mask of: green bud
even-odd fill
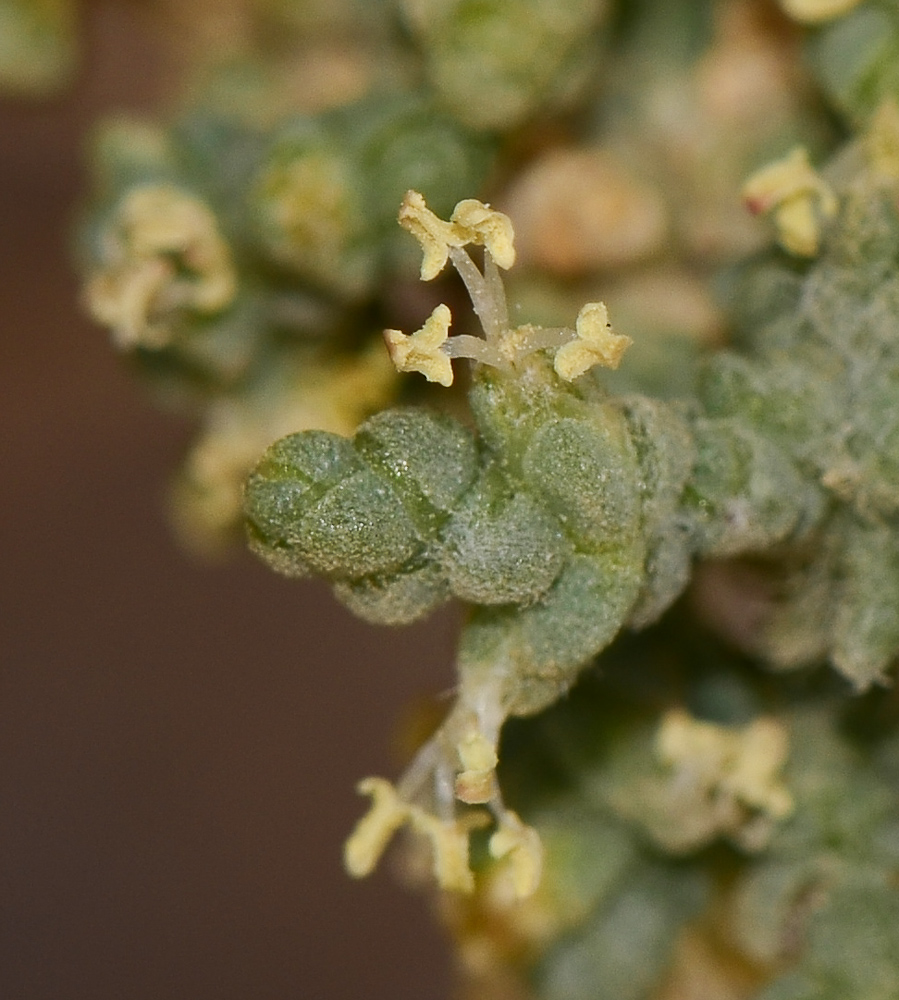
[[[628,624],[639,629],[656,620],[682,591],[688,582],[694,541],[689,520],[681,509],[681,499],[695,460],[695,447],[690,428],[675,406],[656,402],[643,397],[627,399],[626,413],[639,466],[639,487],[642,517],[642,534],[646,543],[646,577],[640,599],[632,612]]]
[[[361,425],[354,439],[355,447],[368,466],[390,481],[402,498],[404,504],[422,531],[435,532],[458,501],[474,482],[478,471],[477,449],[472,434],[451,418],[427,410],[407,408],[382,411]]]
[[[782,451],[767,440],[740,426],[736,419],[726,420],[700,420],[695,423],[697,460],[691,485],[700,536],[700,551],[707,555],[721,556],[763,550],[786,538],[802,524],[806,511],[817,499],[817,492],[808,497],[805,482],[794,465]]]
[[[546,592],[561,569],[567,550],[567,545],[557,521],[523,492],[511,492],[508,483],[495,467],[488,467],[474,488],[468,493],[443,532],[440,557],[454,594],[464,600],[480,604],[519,604],[532,601]]]
[[[552,704],[571,687],[583,667],[611,642],[623,625],[638,594],[641,580],[640,559],[626,561],[618,555],[607,553],[595,556],[573,555],[566,562],[563,571],[546,595],[530,606],[517,609],[477,609],[463,632],[459,654],[460,674],[495,676],[502,672],[500,701],[507,715],[532,715]]]
[[[619,545],[623,538],[632,538],[640,519],[640,496],[637,464],[629,437],[618,426],[568,418],[548,421],[535,432],[527,448],[522,464],[524,478],[534,492],[557,516],[576,545],[586,551],[598,551]]]
[[[364,469],[352,474],[324,494],[321,499],[304,509],[303,515],[295,525],[295,542],[303,557],[314,570],[326,576],[356,577],[396,569],[412,556],[418,547],[419,538],[395,491],[385,481],[368,470]]]
[[[259,171],[250,196],[262,247],[273,260],[294,270],[302,276],[329,289],[358,294],[366,288],[373,275],[374,262],[364,240],[365,221],[358,174],[336,137],[321,123],[310,119],[297,122],[277,136]]]
[[[568,560],[564,571],[544,599],[521,613],[519,636],[523,672],[550,676],[553,680],[560,674],[572,683],[579,669],[610,643],[622,626],[636,598],[642,578],[642,561],[626,551],[622,553],[603,553],[593,556],[577,554]]]
[[[414,95],[400,94],[367,101],[338,112],[334,117],[334,129],[341,137],[358,171],[367,222],[376,235],[405,259],[412,249],[408,238],[396,224],[397,210],[409,188],[421,192],[432,210],[442,217],[449,215],[457,202],[481,188],[493,153],[493,143],[469,130],[454,117],[434,106],[433,100]]]
[[[336,435],[319,431],[308,431],[280,439],[267,450],[248,479],[245,494],[245,511],[251,533],[251,542],[258,553],[280,571],[301,576],[310,572],[298,535],[297,526],[310,506],[328,490],[362,468],[350,442]]]

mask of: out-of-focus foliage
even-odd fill
[[[77,62],[76,13],[73,0],[1,0],[0,5],[0,88],[18,94],[46,95],[53,92],[71,80]]]

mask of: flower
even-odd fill
[[[742,193],[745,204],[753,214],[771,213],[778,233],[778,240],[787,251],[795,255],[810,257],[817,253],[820,240],[821,221],[835,216],[838,209],[837,196],[810,164],[807,152],[803,147],[797,147],[784,157],[760,169],[747,180]]]
[[[498,760],[494,744],[479,730],[473,729],[464,735],[457,746],[458,755],[464,770],[457,775],[455,782],[455,794],[457,799],[469,804],[488,802],[496,793],[496,785],[495,770]]]
[[[369,811],[358,823],[354,831],[345,844],[344,855],[345,866],[350,875],[359,878],[371,874],[393,835],[409,819],[409,807],[400,797],[393,785],[384,778],[368,777],[359,782],[357,790],[372,797],[372,804]]]
[[[676,815],[689,816],[688,834],[680,845],[670,840],[669,847],[694,847],[719,833],[725,833],[747,850],[758,850],[768,842],[776,822],[789,816],[794,808],[793,796],[779,777],[789,754],[788,732],[782,723],[773,718],[761,717],[742,727],[728,727],[696,719],[680,709],[666,713],[657,735],[656,750],[660,760],[671,769],[671,775],[666,794],[668,819],[663,837],[678,838]]]
[[[227,243],[220,232],[213,212],[195,195],[166,184],[143,184],[130,190],[116,208],[112,221],[102,237],[103,262],[85,288],[86,303],[95,319],[111,328],[118,346],[159,348],[170,342],[175,314],[185,308],[210,315],[223,309],[233,300],[237,289],[237,278]]]
[[[399,372],[420,372],[429,380],[447,387],[453,383],[453,373],[449,357],[439,349],[447,340],[452,317],[449,308],[444,304],[439,304],[419,330],[409,336],[391,328],[384,331],[384,337],[390,357]]]
[[[427,379],[448,386],[454,381],[450,358],[467,358],[510,373],[527,356],[543,350],[555,351],[554,370],[564,381],[572,381],[596,365],[617,369],[624,350],[632,343],[630,338],[612,333],[606,306],[602,302],[586,304],[580,311],[574,328],[546,328],[528,324],[510,328],[504,287],[497,267],[509,268],[515,261],[513,225],[507,216],[472,198],[458,203],[449,221],[442,221],[427,207],[420,193],[408,190],[399,213],[399,223],[420,241],[424,254],[421,274],[423,281],[435,277],[450,259],[465,284],[484,334],[483,338],[467,335],[456,336],[449,340],[450,311],[446,305],[438,305],[420,330],[408,336],[396,329],[385,330],[384,337],[392,360],[399,371],[423,373]],[[485,246],[483,270],[479,269],[464,248],[472,243]]]
[[[491,836],[489,843],[490,854],[497,859],[508,858],[511,864],[512,882],[517,898],[522,899],[529,897],[535,892],[540,880],[543,861],[543,846],[537,831],[523,823],[514,811],[506,810],[500,818],[498,830]]]
[[[555,356],[554,367],[557,374],[566,381],[573,381],[596,364],[616,370],[624,352],[632,342],[630,337],[613,334],[605,303],[586,303],[581,309],[576,320],[576,338],[559,348]]]
[[[424,198],[419,192],[410,190],[406,193],[399,212],[399,224],[412,234],[422,246],[423,258],[421,269],[421,280],[431,280],[446,266],[451,247],[460,248],[471,244],[484,246],[499,266],[508,269],[514,263],[515,255],[513,241],[514,235],[511,222],[507,216],[474,199],[467,199],[458,203],[449,221],[442,220],[427,208]]]

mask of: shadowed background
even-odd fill
[[[391,752],[391,730],[410,698],[451,684],[452,622],[445,616],[408,630],[379,633],[355,621],[316,585],[283,581],[245,555],[225,567],[201,566],[179,551],[164,521],[164,487],[187,442],[188,427],[155,412],[99,331],[80,314],[66,240],[84,181],[81,147],[88,125],[107,109],[144,107],[157,93],[159,65],[140,30],[137,8],[96,4],[85,25],[86,66],[73,90],[57,101],[0,102],[0,437],[3,494],[0,569],[0,997],[21,1000],[345,998],[440,998],[449,995],[449,961],[421,899],[394,885],[387,871],[362,884],[349,881],[341,868],[340,845],[367,803],[352,788],[367,773],[395,776],[401,764]]]

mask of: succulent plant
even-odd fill
[[[403,827],[405,866],[437,888],[438,909],[457,940],[466,996],[577,1000],[887,1000],[899,994],[899,817],[896,697],[889,691],[899,650],[899,8],[893,0],[506,0],[399,0],[368,5],[234,1],[232,27],[194,58],[183,101],[167,123],[110,121],[94,141],[95,187],[80,230],[85,303],[164,399],[192,412],[201,430],[175,486],[175,521],[207,547],[234,536],[244,519],[251,549],[282,575],[324,577],[342,603],[374,625],[406,625],[452,599],[463,605],[453,705],[397,782],[366,777],[358,788],[373,801],[345,846],[349,874],[367,875]],[[48,86],[70,57],[70,15],[65,5],[0,1],[0,16],[39,44],[17,47],[24,71],[0,44],[0,81]]]

